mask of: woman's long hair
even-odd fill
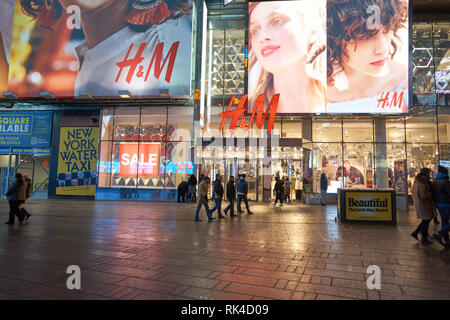
[[[334,85],[334,77],[339,73],[343,71],[343,59],[347,57],[346,50],[347,46],[350,41],[366,40],[371,38],[377,34],[380,30],[375,28],[369,29],[369,21],[374,13],[369,13],[367,8],[378,7],[380,15],[380,25],[381,29],[394,30],[394,37],[391,44],[393,51],[390,57],[392,59],[396,53],[401,40],[397,35],[397,31],[405,26],[408,16],[408,7],[405,0],[327,0],[327,81],[328,85]]]
[[[306,65],[305,66],[307,74],[310,78],[314,94],[317,98],[311,101],[319,101],[320,105],[325,105],[326,93],[326,77],[324,71],[326,67],[326,58],[325,51],[326,45],[325,22],[325,9],[324,0],[306,0],[302,1],[297,1],[298,6],[303,7],[296,10],[302,22],[304,33],[301,35],[308,38],[308,43],[306,47],[308,48]],[[249,113],[254,105],[258,96],[264,93],[266,105],[270,102],[274,94],[274,83],[273,74],[264,70],[257,62],[256,54],[252,50],[251,39],[248,44],[249,48],[249,74],[259,65],[261,69],[258,75],[255,88],[249,93],[248,106]],[[253,11],[260,2],[253,2],[249,4],[249,14],[250,20]]]
[[[20,0],[23,12],[27,15],[33,18],[37,18],[39,13],[47,3],[53,6],[56,11],[56,17],[59,18],[62,14],[63,9],[61,5],[58,0]],[[164,0],[168,7],[171,13],[165,20],[160,22],[161,24],[165,21],[178,18],[182,16],[190,14],[192,10],[192,2],[185,0]],[[147,30],[151,26],[140,26],[128,25],[137,31],[143,31]],[[128,1],[129,5],[128,10],[129,12],[132,8],[132,4],[137,0],[122,0],[124,1]]]

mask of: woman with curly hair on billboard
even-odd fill
[[[304,0],[302,1],[278,1],[249,3],[249,112],[253,106],[258,96],[264,93],[266,106],[275,94],[280,94],[277,113],[301,113],[324,112],[325,102],[326,63],[325,46],[325,0]]]
[[[404,0],[328,0],[327,7],[327,101],[327,112],[332,113],[344,112],[349,113],[399,113],[408,111],[408,57],[407,53],[408,33],[407,25],[408,17],[408,3]],[[405,48],[401,53],[403,44]]]
[[[75,97],[81,93],[89,93],[95,96],[117,96],[118,90],[127,90],[136,96],[159,95],[161,89],[168,89],[171,95],[190,95],[190,73],[192,42],[192,0],[20,0],[24,12],[39,21],[42,26],[52,29],[56,21],[61,18],[65,12],[79,14],[80,25],[86,41],[74,49],[80,65],[74,90]],[[77,17],[68,18],[66,27],[77,24]],[[45,54],[42,47],[37,54]]]

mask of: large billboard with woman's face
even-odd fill
[[[12,30],[13,24],[14,0],[0,0],[0,94],[7,89],[9,66],[10,54],[11,46]]]
[[[123,0],[15,0],[14,27],[8,89],[23,98],[40,96],[41,92],[50,92],[57,97],[118,97],[120,93],[134,97],[158,96],[162,94],[176,97],[191,96],[192,23],[193,0],[155,0],[149,1]]]
[[[277,113],[401,113],[408,112],[408,0],[301,0],[297,1],[265,1],[249,3],[249,41],[248,84],[249,106],[253,105],[257,97],[263,94],[267,105],[275,94],[280,94]]]

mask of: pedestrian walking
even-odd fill
[[[284,199],[286,203],[290,203],[291,201],[291,196],[290,198],[291,190],[291,182],[290,182],[288,177],[287,176],[285,181],[284,188]]]
[[[178,186],[177,193],[178,194],[177,198],[177,202],[179,203],[182,201],[184,204],[186,201],[186,195],[188,188],[188,184],[186,181],[182,181]]]
[[[233,217],[237,216],[234,214],[234,204],[236,197],[236,189],[234,181],[234,176],[230,176],[229,180],[227,184],[226,190],[227,194],[226,195],[229,202],[229,204],[224,210],[224,212],[227,216],[227,212],[230,211],[230,217]]]
[[[196,178],[195,175],[191,175],[188,180],[188,201],[193,202],[197,201],[196,200],[196,193],[197,183],[198,183]]]
[[[428,232],[430,221],[433,219],[434,213],[433,196],[432,198],[431,188],[429,183],[430,179],[431,170],[427,168],[422,168],[419,173],[416,177],[413,186],[411,190],[414,204],[416,211],[417,217],[422,220],[418,227],[416,229],[411,235],[413,237],[418,241],[418,233],[421,233],[421,243],[424,245],[428,245],[434,243],[431,241],[429,241],[428,236],[429,236]]]
[[[241,174],[236,184],[238,198],[237,199],[237,212],[242,215],[241,205],[241,201],[244,201],[247,210],[247,214],[249,215],[253,214],[250,209],[248,203],[247,195],[248,193],[248,184],[246,180],[245,181],[246,176],[245,174]]]
[[[9,204],[10,209],[9,214],[9,220],[4,224],[13,225],[15,222],[15,216],[17,216],[19,222],[22,222],[24,220],[25,216],[20,212],[19,207],[25,200],[25,196],[26,186],[22,174],[16,173],[14,182],[9,188],[6,193]]]
[[[326,205],[326,198],[328,185],[328,181],[326,176],[325,173],[322,173],[320,179],[321,200],[321,205]]]
[[[28,220],[32,215],[28,213],[26,209],[25,210],[25,205],[26,201],[30,198],[32,189],[32,182],[28,174],[24,174],[23,176],[26,187],[25,192],[25,200],[20,204],[19,208],[22,214],[24,214],[25,218],[25,220]]]
[[[210,181],[210,177],[204,177],[202,181],[199,183],[198,190],[198,203],[195,215],[195,222],[202,221],[199,217],[199,214],[202,204],[205,208],[208,219],[208,221],[212,221],[216,218],[213,218],[210,212],[208,204],[208,193]]]
[[[211,209],[210,213],[212,216],[212,213],[216,210],[217,210],[219,219],[223,219],[224,217],[221,212],[222,198],[223,200],[224,191],[222,183],[222,177],[220,174],[216,174],[216,178],[213,184],[213,197],[215,202],[215,206]]]
[[[277,176],[275,178],[276,182],[274,187],[274,191],[276,196],[275,202],[271,204],[275,206],[279,200],[281,208],[283,205],[283,200],[284,184],[282,180]]]
[[[447,248],[450,248],[449,234],[450,228],[449,220],[450,218],[450,184],[449,180],[448,169],[442,166],[438,166],[438,171],[432,184],[432,194],[435,205],[441,217],[442,227],[438,232],[433,235],[433,238],[437,240],[440,244]]]

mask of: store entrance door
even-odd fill
[[[259,159],[224,159],[220,160],[216,159],[203,159],[202,164],[201,173],[207,175],[211,178],[211,182],[215,181],[216,174],[220,174],[224,177],[222,181],[225,189],[230,176],[234,176],[236,181],[239,174],[245,174],[248,185],[248,200],[258,201],[261,196],[262,181],[259,173],[260,169],[259,167],[260,163]]]
[[[289,185],[289,192],[290,200],[300,200],[301,196],[302,182],[302,155],[301,148],[297,147],[280,147],[277,157],[276,156],[277,161],[272,161],[272,168],[271,195],[272,195],[271,199],[275,200],[275,193],[273,192],[275,185],[276,180],[274,179],[278,176],[285,183],[285,187]]]

